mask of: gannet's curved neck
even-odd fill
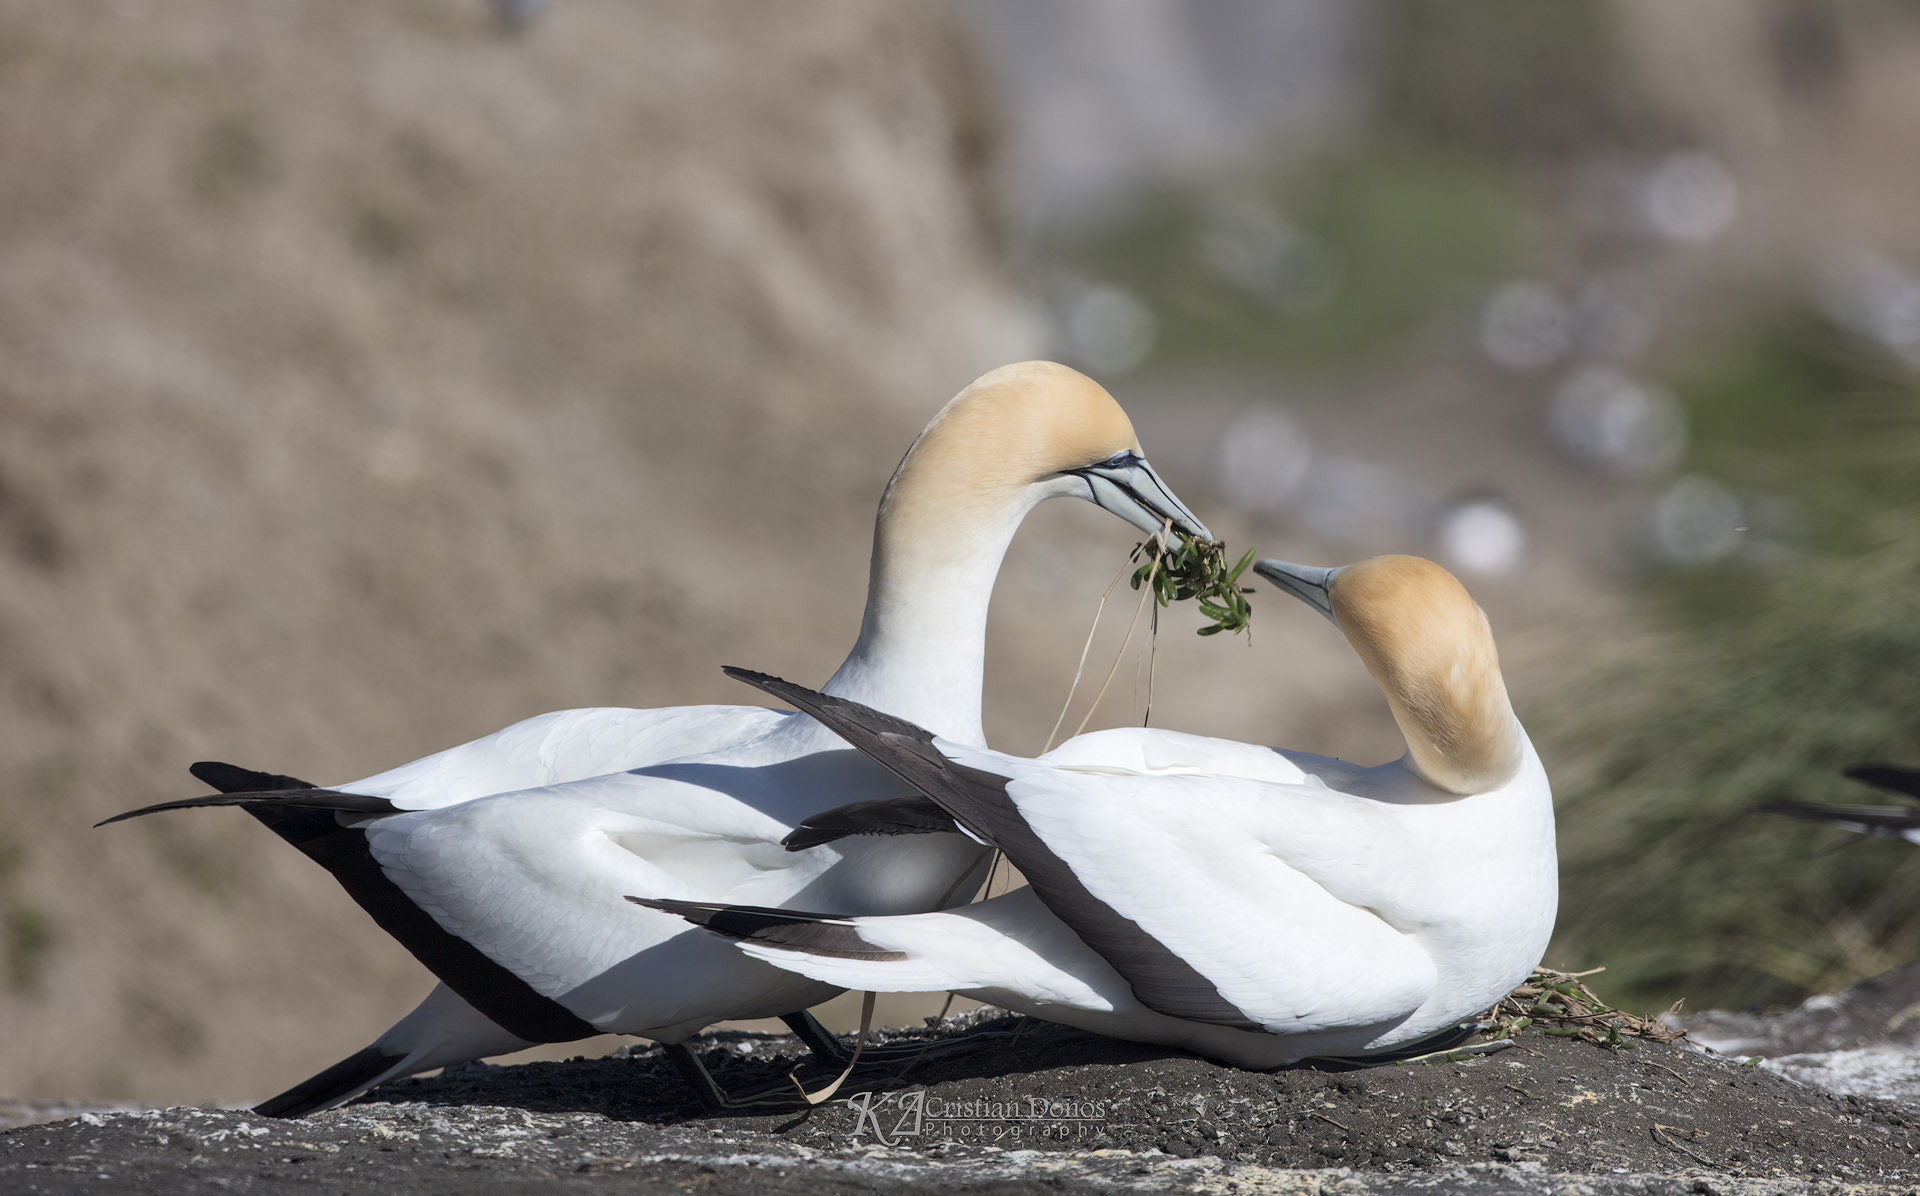
[[[1123,453],[1139,456],[1139,442],[1123,411],[1099,384],[1068,368],[1047,362],[1024,362],[984,374],[941,409],[901,461],[882,499],[876,525],[868,597],[858,642],[823,691],[874,707],[963,743],[984,743],[980,712],[986,617],[995,577],[1014,532],[1031,508],[1046,498],[1073,495],[1100,501],[1092,480],[1077,473]]]
[[[957,484],[948,472],[923,469],[911,453],[889,486],[876,526],[868,593],[858,641],[823,691],[882,709],[958,742],[984,744],[981,710],[986,624],[992,590],[1003,557],[1024,515],[1049,493],[1045,487],[1030,485]]]
[[[1510,781],[1522,764],[1524,734],[1510,704],[1488,619],[1453,576],[1431,562],[1412,556],[1375,557],[1335,571],[1328,591],[1332,616],[1383,692],[1408,746],[1407,765],[1427,782],[1444,791],[1462,795],[1490,792]]]
[[[1436,788],[1463,795],[1495,791],[1513,778],[1522,761],[1523,731],[1512,709],[1496,663],[1490,672],[1472,677],[1464,694],[1442,694],[1419,684],[1390,687],[1382,681],[1390,708],[1408,746],[1407,766]]]

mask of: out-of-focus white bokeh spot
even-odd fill
[[[1555,441],[1577,458],[1624,475],[1652,475],[1666,472],[1676,466],[1685,452],[1688,438],[1685,413],[1678,402],[1665,390],[1635,382],[1610,367],[1587,367],[1572,374],[1555,390],[1549,411]]]
[[[1436,528],[1438,550],[1447,564],[1466,572],[1487,576],[1507,574],[1520,562],[1526,547],[1526,534],[1519,517],[1503,502],[1488,495],[1459,501],[1441,513]]]
[[[1063,286],[1059,312],[1061,337],[1068,355],[1092,374],[1103,378],[1127,375],[1139,367],[1153,351],[1158,331],[1157,321],[1145,304],[1127,289],[1112,285],[1077,281]]]
[[[1481,345],[1488,357],[1498,364],[1513,370],[1533,370],[1552,364],[1567,351],[1571,338],[1571,313],[1567,304],[1553,288],[1539,281],[1515,280],[1498,287],[1489,301],[1481,322]]]
[[[1836,255],[1821,268],[1817,294],[1824,311],[1834,323],[1897,352],[1912,364],[1920,364],[1920,277],[1901,264],[1875,252],[1857,250]]]
[[[1673,564],[1699,566],[1722,560],[1740,548],[1745,530],[1741,500],[1728,487],[1712,479],[1695,474],[1677,479],[1661,493],[1654,506],[1651,529],[1654,551],[1663,559]]]
[[[1738,212],[1739,186],[1730,171],[1717,157],[1699,150],[1672,154],[1659,162],[1646,176],[1641,195],[1643,213],[1649,227],[1659,236],[1671,242],[1700,243],[1716,237],[1730,225]]]
[[[1277,405],[1262,404],[1249,407],[1234,419],[1222,437],[1218,455],[1219,478],[1228,500],[1250,511],[1269,514],[1282,510],[1298,491],[1314,460],[1310,439],[1295,417]]]

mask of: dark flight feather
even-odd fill
[[[1843,771],[1844,776],[1881,789],[1920,799],[1920,771],[1899,766],[1883,764],[1864,764],[1851,767]]]
[[[1859,828],[1867,833],[1896,834],[1904,830],[1920,827],[1920,807],[1877,806],[1779,801],[1754,806],[1755,811],[1806,820],[1832,822]]]
[[[261,791],[249,789],[153,805],[108,819],[99,826],[154,812],[208,806],[238,805],[331,874],[370,917],[446,985],[506,1031],[531,1043],[570,1042],[599,1032],[592,1024],[537,990],[468,941],[447,931],[388,877],[372,854],[366,836],[359,828],[341,825],[336,813],[384,816],[402,812],[387,799],[311,787],[291,777],[262,773],[219,762],[199,762],[191,769],[196,778],[215,787],[269,784],[275,787]],[[282,1096],[290,1097],[366,1054],[362,1052]]]
[[[935,833],[960,833],[954,818],[932,800],[918,794],[851,803],[808,818],[781,841],[788,851],[798,851],[854,836],[884,836]]]
[[[862,960],[892,961],[908,959],[907,953],[876,947],[862,939],[847,920],[836,916],[767,908],[672,900],[650,899],[628,896],[628,902],[676,915],[727,938],[767,944],[773,947],[832,957]]]
[[[1222,996],[1214,983],[1136,923],[1090,893],[1072,869],[1029,827],[1007,794],[1005,777],[949,761],[933,746],[931,733],[909,722],[846,699],[837,698],[764,674],[727,666],[724,672],[800,708],[935,802],[980,840],[1001,849],[1023,874],[1046,906],[1121,974],[1144,1005],[1169,1016],[1256,1031],[1265,1029]]]
[[[159,812],[193,808],[235,806],[314,810],[381,816],[398,812],[398,808],[384,798],[344,793],[326,789],[308,787],[253,791],[228,792],[158,803],[119,814],[95,824],[99,827]]]
[[[360,1092],[405,1057],[370,1046],[251,1109],[258,1115],[277,1118],[298,1118],[336,1105]]]

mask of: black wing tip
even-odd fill
[[[189,766],[189,772],[204,784],[223,793],[250,791],[277,791],[295,789],[318,788],[309,782],[281,774],[274,774],[216,761],[199,761]]]
[[[736,666],[722,665],[722,671],[726,676],[753,686],[769,693],[784,697],[787,691],[799,690],[806,692],[805,688],[778,676]]]
[[[217,761],[198,761],[190,764],[188,770],[194,778],[218,790],[227,791],[221,782],[236,774],[243,774],[249,771],[228,763]]]
[[[908,957],[902,952],[875,946],[864,940],[852,920],[841,916],[749,906],[645,898],[627,896],[629,902],[681,916],[696,925],[728,939],[790,952],[869,961],[898,961]]]
[[[231,791],[157,803],[124,812],[94,824],[95,828],[137,817],[172,810],[239,806],[243,807],[328,810],[343,813],[382,816],[399,812],[399,808],[386,798],[341,792],[297,783],[294,787]],[[291,778],[270,777],[271,781],[283,781]]]
[[[934,801],[918,794],[909,797],[887,798],[852,803],[826,811],[805,820],[781,841],[788,852],[795,852],[857,836],[891,836],[942,833],[961,833],[957,821]]]
[[[1920,808],[1896,806],[1869,806],[1838,804],[1821,804],[1791,801],[1774,801],[1751,806],[1751,811],[1813,821],[1823,821],[1841,825],[1849,829],[1885,834],[1920,827]]]
[[[1912,797],[1920,797],[1920,771],[1903,766],[1883,763],[1864,763],[1851,766],[1841,771],[1844,777],[1878,788]]]
[[[653,899],[630,895],[625,898],[630,903],[679,916],[697,926],[707,927],[713,918],[731,907],[724,904],[666,899]]]
[[[823,707],[829,711],[845,705],[864,710],[859,704],[849,702],[774,675],[734,666],[722,666],[722,671],[729,677],[753,686],[809,714],[819,717]]]
[[[878,714],[862,704],[849,699],[836,697],[777,676],[735,666],[722,666],[722,670],[727,676],[758,688],[808,713],[817,715],[822,707],[828,710],[849,710]]]
[[[215,795],[208,797],[181,799],[156,803],[122,812],[93,824],[93,829],[156,813],[179,809],[202,808],[238,804],[226,799],[226,795]]]
[[[374,1081],[404,1059],[404,1055],[391,1053],[374,1046],[369,1046],[291,1088],[253,1107],[251,1111],[257,1115],[283,1119],[303,1117],[341,1104],[373,1086]]]
[[[821,925],[848,925],[848,919],[836,915],[744,905],[664,899],[649,899],[630,895],[625,899],[635,904],[680,916],[695,925],[730,938],[742,940],[763,938],[763,932],[785,930]]]

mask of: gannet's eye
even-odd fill
[[[1131,450],[1123,450],[1101,463],[1103,467],[1118,467],[1126,464],[1133,459],[1134,455]]]

